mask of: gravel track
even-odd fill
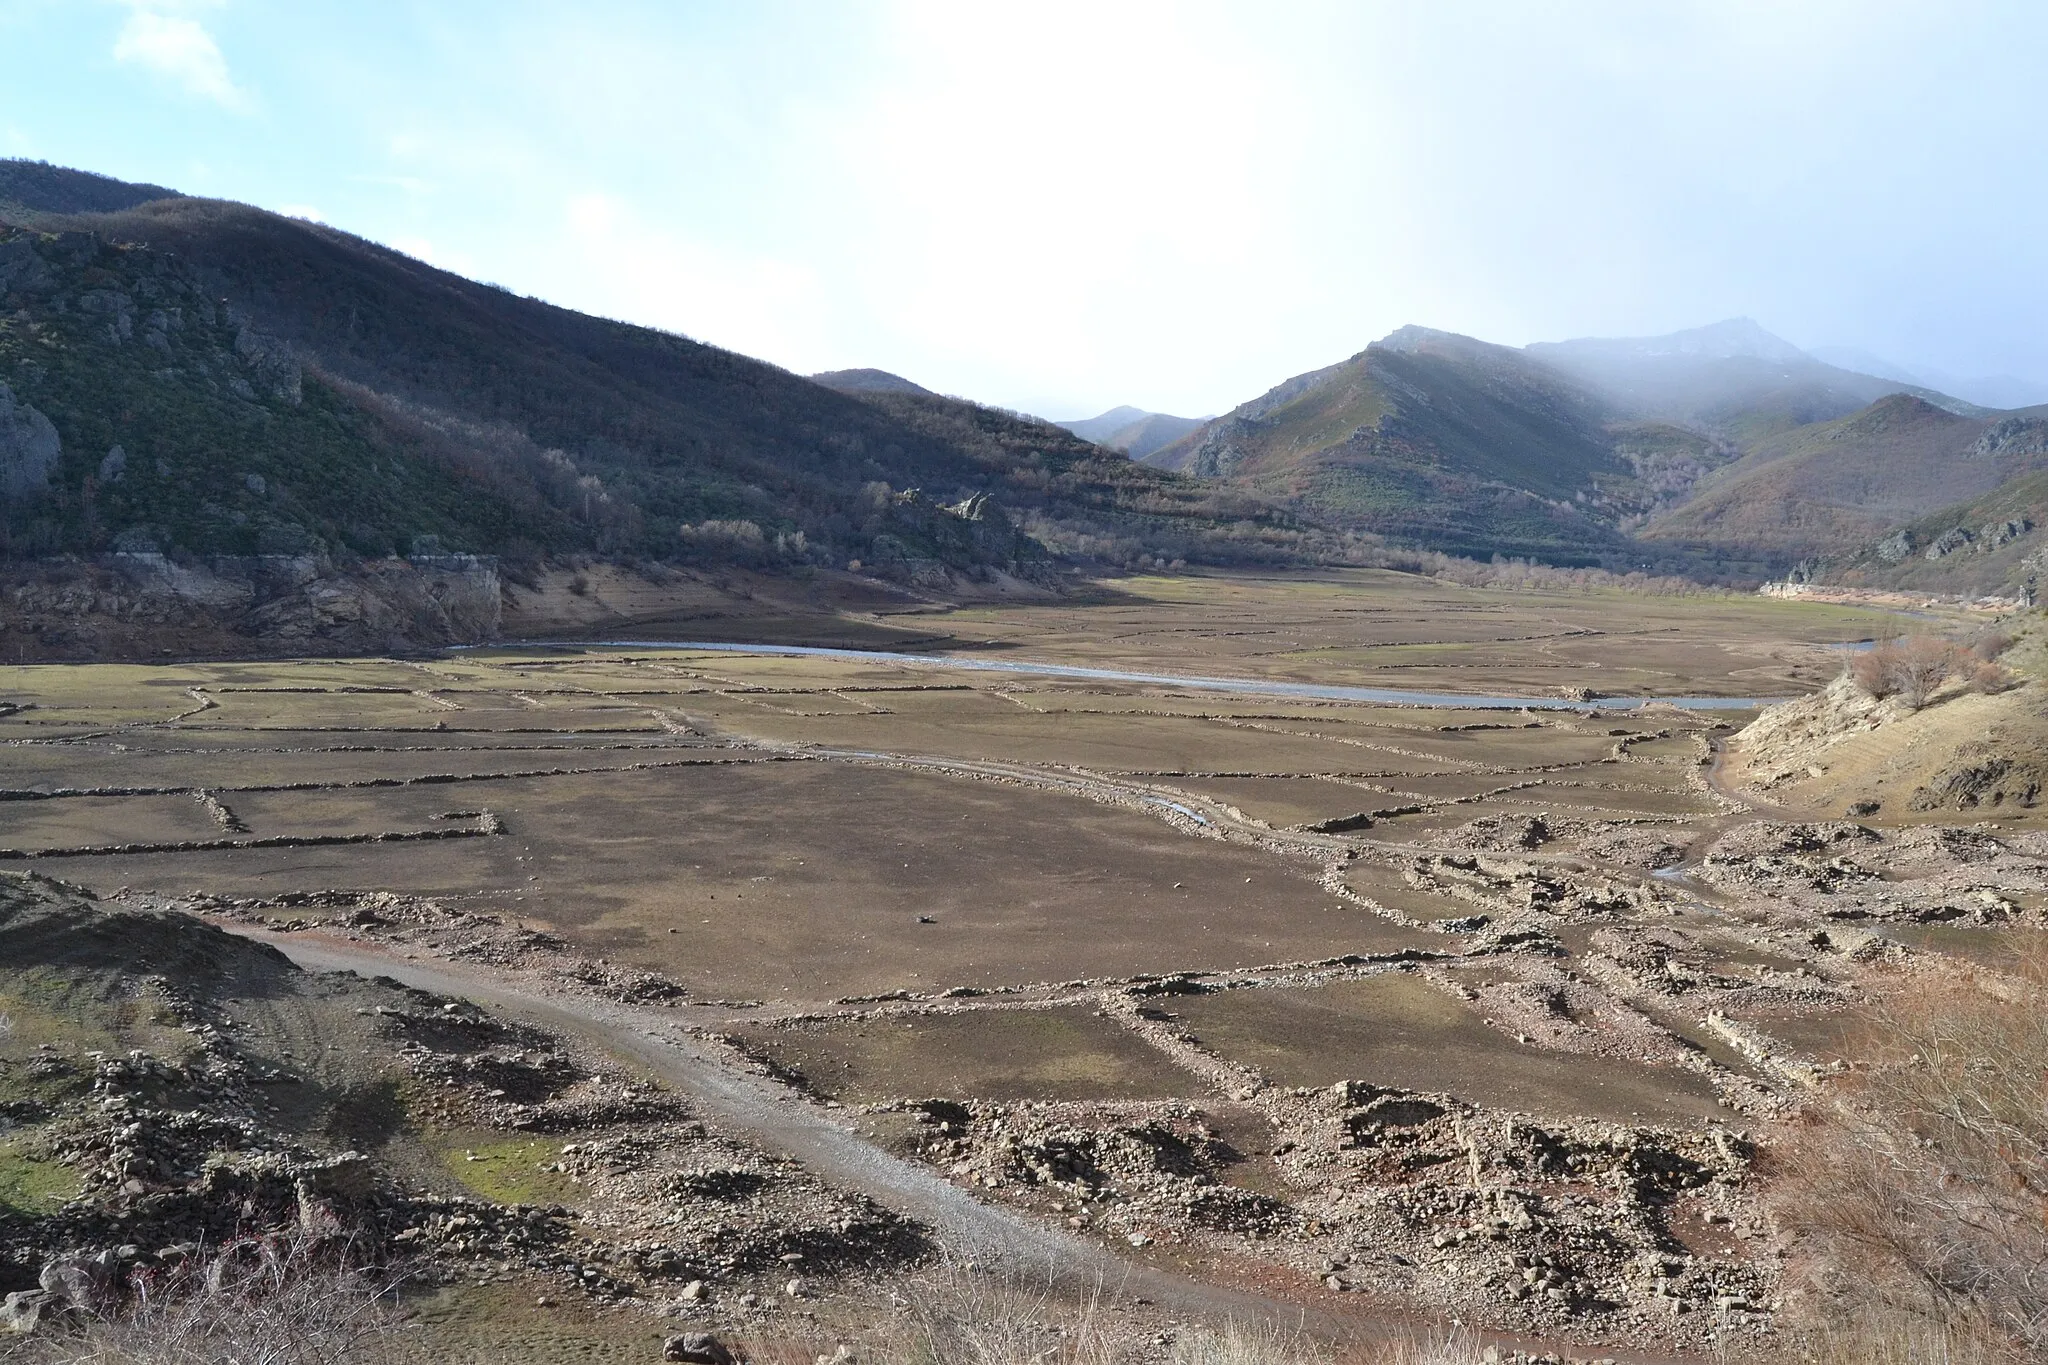
[[[1361,1342],[1401,1340],[1428,1328],[1398,1316],[1314,1308],[1198,1280],[1127,1261],[1102,1247],[986,1203],[925,1169],[882,1151],[776,1083],[739,1070],[679,1032],[674,1018],[651,1011],[580,997],[546,997],[496,981],[486,972],[416,961],[312,931],[273,933],[243,925],[222,924],[225,929],[276,947],[304,970],[386,977],[434,994],[461,997],[558,1032],[575,1035],[634,1060],[690,1098],[714,1127],[801,1163],[810,1173],[924,1223],[950,1258],[1000,1268],[1030,1283],[1115,1301],[1148,1301],[1173,1315],[1218,1323],[1264,1323],[1332,1340]]]

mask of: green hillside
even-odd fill
[[[1555,372],[1511,349],[1413,327],[1402,329],[1341,364],[1288,381],[1147,458],[1147,464],[1218,478],[1379,534],[1454,553],[1528,555],[1559,561],[1627,556],[1626,545],[1601,501],[1603,484],[1618,492],[1635,474],[1616,452],[1605,406]]]
[[[1981,559],[1869,560],[1902,527],[1915,545],[2002,522],[1991,502],[2048,463],[2027,414],[1992,414],[1942,395],[1822,364],[1743,318],[1664,337],[1573,341],[1521,350],[1405,327],[1340,364],[1299,376],[1145,454],[1185,420],[1123,410],[1071,425],[1145,456],[1136,463],[1059,425],[930,393],[880,370],[806,377],[674,334],[591,317],[456,276],[325,226],[35,163],[0,161],[0,558],[155,548],[169,553],[378,557],[430,547],[502,555],[517,565],[577,555],[800,572],[848,565],[925,582],[1003,571],[1049,581],[1061,559],[1101,564],[1317,562],[1373,554],[1377,544],[1735,579],[1773,576],[1817,559],[1894,580],[1999,577],[2006,544]]]
[[[1554,562],[1595,562],[1740,579],[1777,576],[1803,560],[1844,554],[1965,494],[1982,495],[2027,468],[2023,456],[1969,457],[1995,415],[1936,393],[1822,364],[1744,318],[1665,337],[1578,341],[1512,349],[1410,326],[1338,365],[1296,377],[1148,458],[1148,462],[1224,481],[1337,522],[1452,553],[1525,555]]]
[[[1942,507],[1986,496],[2016,478],[2048,465],[2048,446],[2033,440],[1999,440],[1990,434],[2002,422],[1945,411],[1914,395],[1895,394],[1841,419],[1798,427],[1771,438],[1703,484],[1685,504],[1652,522],[1642,534],[1652,541],[1714,548],[1782,560],[1849,556]]]
[[[1985,493],[1926,513],[1816,567],[1827,582],[1849,585],[2008,596],[2038,593],[2048,574],[2048,410],[2035,408],[1993,421],[1979,436],[1963,464],[1993,465],[2013,474]]]
[[[252,330],[235,310],[218,305],[188,267],[157,252],[116,247],[82,232],[53,237],[0,227],[0,407],[13,409],[12,438],[0,422],[0,482],[7,490],[0,527],[6,553],[28,556],[77,549],[184,549],[222,553],[294,554],[327,548],[383,555],[430,534],[457,548],[519,540],[538,546],[565,543],[574,533],[563,513],[535,498],[514,499],[404,439],[334,385],[306,372],[289,351]]]

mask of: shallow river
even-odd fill
[[[1628,710],[1655,700],[1689,710],[1745,710],[1767,705],[1784,698],[1724,697],[1604,697],[1578,702],[1553,695],[1497,695],[1418,691],[1269,680],[1142,672],[1016,660],[804,646],[694,641],[604,640],[579,642],[525,642],[531,646],[554,644],[564,648],[595,647],[711,651],[739,654],[815,657],[877,664],[1019,674],[1096,681],[1127,682],[1234,693],[1401,705],[1484,709],[1520,708]]]

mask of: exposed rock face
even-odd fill
[[[1998,549],[2024,535],[2034,528],[2030,518],[2022,516],[2004,521],[1987,524],[1977,532],[1980,548],[1986,551]]]
[[[199,564],[181,564],[151,550],[106,555],[97,561],[27,566],[12,583],[0,583],[0,625],[25,643],[32,641],[42,657],[107,656],[146,650],[160,639],[181,650],[210,643],[209,634],[240,640],[244,651],[251,636],[272,650],[313,645],[344,649],[482,642],[496,637],[502,617],[502,587],[494,559],[465,555],[426,555],[345,565],[310,556],[221,557]]]
[[[1976,746],[1959,754],[1957,760],[1915,791],[1908,804],[1911,810],[1922,811],[1950,808],[1961,810],[2014,806],[2028,809],[2037,803],[2044,781],[2039,764],[1993,752],[1988,746]]]
[[[2023,456],[2048,452],[2048,421],[2036,418],[2009,417],[1995,423],[1986,430],[1973,447],[1978,456]]]
[[[1966,529],[1958,527],[1945,532],[1932,543],[1923,554],[1929,561],[1938,560],[1966,547],[1974,540],[1973,534]]]
[[[47,487],[50,473],[61,455],[61,442],[56,428],[43,413],[25,402],[18,402],[12,390],[4,383],[0,383],[0,498],[12,500]]]

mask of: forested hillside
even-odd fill
[[[861,562],[871,571],[1038,572],[1059,545],[1110,544],[1162,558],[1296,553],[1298,519],[1237,496],[1230,517],[1286,533],[1249,535],[1218,519],[1194,484],[1147,472],[1048,425],[981,408],[971,422],[923,420],[686,337],[594,318],[461,278],[330,228],[224,202],[178,198],[136,186],[116,212],[78,212],[125,197],[99,178],[10,162],[7,259],[0,337],[0,383],[8,384],[14,465],[6,512],[13,555],[152,545],[167,551],[387,554],[421,544],[530,558],[568,552],[793,568]]]

